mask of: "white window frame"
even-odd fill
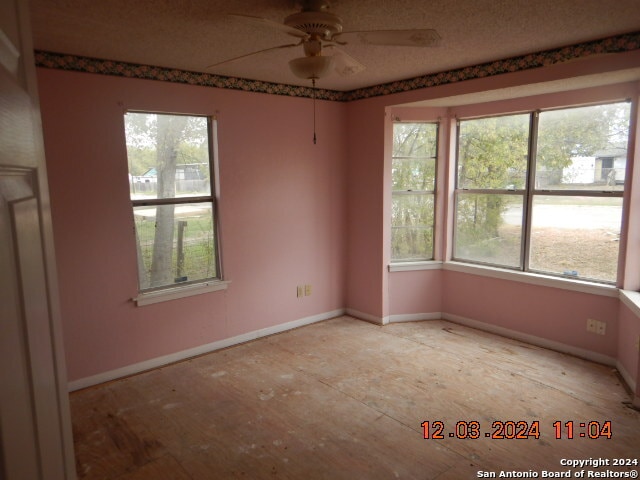
[[[147,288],[138,287],[138,296],[131,298],[138,306],[142,306],[226,289],[231,282],[223,280],[220,240],[219,211],[218,207],[219,199],[219,172],[218,153],[217,120],[215,116],[209,115],[138,110],[127,110],[125,114],[130,113],[156,115],[186,116],[191,117],[206,118],[208,142],[210,178],[210,195],[184,196],[169,198],[139,199],[131,199],[132,211],[137,207],[144,206],[178,205],[196,203],[211,203],[213,238],[215,248],[213,252],[216,276],[186,282]]]

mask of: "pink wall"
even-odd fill
[[[618,331],[617,326],[618,298],[596,295],[481,276],[451,271],[443,271],[443,311],[455,315],[539,337],[615,358],[617,351]],[[602,336],[586,332],[586,322],[589,317],[607,323],[606,335]]]
[[[432,270],[389,273],[390,184],[384,132],[390,122],[384,118],[389,107],[403,103],[454,96],[545,81],[563,80],[575,75],[627,68],[640,61],[640,51],[498,76],[342,104],[318,101],[318,145],[311,144],[311,100],[43,69],[38,70],[50,183],[69,379],[74,380],[281,323],[344,308],[380,319],[393,315],[444,312],[492,324],[615,357],[618,339],[618,299],[609,298],[449,271]],[[138,293],[122,116],[125,109],[214,114],[219,117],[222,243],[225,278],[232,282],[228,290],[137,308],[129,299]],[[585,334],[586,317],[607,321],[609,329],[604,337]],[[297,299],[294,286],[307,283],[313,285],[313,296]],[[450,189],[446,185],[441,189],[444,204],[450,200]],[[447,236],[441,231],[437,239],[445,244]],[[623,316],[619,322],[638,326]]]
[[[60,283],[61,304],[69,377],[71,381],[266,327],[344,308],[346,225],[345,203],[346,147],[345,104],[319,101],[317,105],[318,145],[312,143],[312,100],[132,79],[41,69],[38,73]],[[123,115],[126,109],[218,115],[221,189],[220,214],[225,279],[232,282],[227,290],[137,308],[129,299],[137,295],[136,253],[132,228],[132,213],[129,201]],[[296,299],[297,284],[312,284],[312,296]]]
[[[380,317],[388,315],[387,276],[386,272],[389,255],[384,247],[384,214],[383,190],[385,177],[384,162],[384,142],[385,134],[384,109],[376,102],[353,102],[348,109],[348,130],[349,134],[348,151],[349,158],[347,199],[348,205],[348,233],[347,304],[349,308],[365,314]]]
[[[443,311],[442,300],[443,291],[442,270],[419,270],[415,271],[395,272],[389,273],[389,291],[390,315],[402,315],[432,313],[438,313]]]
[[[621,302],[619,310],[618,351],[618,361],[636,383],[636,390],[635,394],[640,400],[640,354],[637,343],[640,338],[640,319],[631,309]]]

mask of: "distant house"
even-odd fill
[[[587,157],[580,156],[576,157],[571,157],[571,164],[563,169],[562,174],[562,184],[587,184],[594,183],[595,175],[595,157]]]
[[[594,183],[604,183],[611,185],[624,183],[627,157],[627,150],[623,148],[612,148],[595,153],[595,172]]]
[[[206,173],[208,169],[207,164],[195,163],[190,164],[180,164],[176,166],[175,180],[176,184],[176,192],[193,191],[204,188],[208,180]],[[155,192],[157,187],[157,171],[156,167],[152,167],[140,176],[130,176],[131,188],[131,192]]]
[[[597,152],[594,156],[586,157],[571,157],[571,164],[563,169],[562,174],[562,184],[601,185],[612,185],[624,183],[627,157],[627,150],[623,148],[611,148]]]
[[[137,176],[131,176],[131,183],[136,186],[144,186],[145,184],[154,185],[157,183],[157,171],[155,167],[149,169],[141,175]]]

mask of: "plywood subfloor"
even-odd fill
[[[523,471],[567,471],[560,459],[617,458],[640,458],[640,413],[628,407],[630,398],[614,369],[444,321],[412,322],[381,327],[344,316],[245,344],[71,394],[71,405],[79,479],[157,480],[266,479],[478,479],[478,472]],[[540,439],[494,439],[484,436],[493,432],[493,421],[539,421]],[[611,438],[580,438],[580,423],[612,421]],[[479,421],[480,439],[450,438],[458,421]],[[423,421],[443,421],[445,439],[423,439]],[[552,423],[574,421],[575,438],[556,440]],[[636,466],[603,468],[628,471]]]

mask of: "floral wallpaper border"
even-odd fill
[[[468,80],[481,78],[558,64],[595,55],[625,52],[640,49],[640,32],[631,33],[535,53],[528,54],[452,70],[379,85],[355,90],[345,93],[345,101],[349,101],[425,88]]]
[[[288,85],[226,76],[161,67],[98,59],[80,56],[41,51],[35,51],[35,58],[36,66],[41,67],[132,78],[147,79],[194,85],[272,94],[299,97],[313,97],[313,89],[309,87]],[[345,93],[317,88],[316,93],[316,98],[325,100],[342,101]]]
[[[590,56],[631,51],[640,49],[640,31],[612,37],[481,64],[358,89],[346,92],[323,89],[315,89],[316,98],[334,101],[350,101],[403,92],[474,79],[527,70],[561,63]],[[312,98],[314,91],[309,87],[282,84],[153,66],[143,65],[42,51],[35,51],[35,58],[37,67],[58,69],[118,76],[122,77],[148,79],[203,86],[288,96]]]

